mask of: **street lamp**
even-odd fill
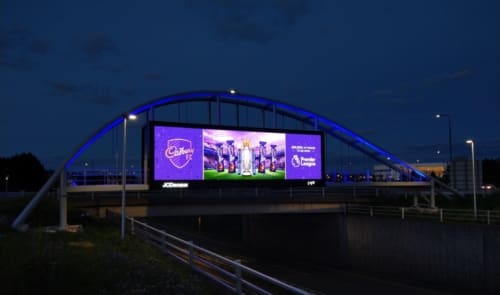
[[[128,119],[133,120],[137,119],[137,116],[133,114],[128,114],[130,115],[124,115],[123,118],[123,143],[122,166],[122,202],[121,215],[121,239],[123,240],[125,236],[125,218],[126,196],[126,145],[127,125],[127,121]]]
[[[466,141],[467,144],[471,144],[472,162],[472,169],[473,189],[473,202],[474,218],[477,218],[477,214],[476,197],[476,187],[475,166],[474,147],[474,141],[469,139],[469,140]]]
[[[9,175],[6,175],[5,178],[5,192],[8,192],[8,185]]]
[[[448,132],[449,158],[449,162],[450,168],[453,173],[453,184],[450,180],[450,185],[455,188],[456,180],[456,175],[455,166],[453,162],[452,147],[452,140],[451,121],[451,116],[448,114],[436,114],[435,116],[436,118],[447,117],[448,119]]]

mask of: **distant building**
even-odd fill
[[[455,188],[461,191],[468,192],[474,191],[473,190],[472,164],[472,160],[464,157],[453,159],[454,165],[451,166],[455,168],[455,173],[450,173],[451,179],[451,183],[455,183]],[[482,167],[482,161],[478,161],[476,158],[475,164],[476,184],[476,188],[478,191],[483,182]],[[454,180],[453,177],[457,177]]]
[[[400,176],[401,173],[399,171],[392,169],[389,167],[385,165],[375,165],[373,169],[373,180],[376,181],[399,181],[401,177]]]
[[[385,165],[375,165],[373,169],[373,177],[375,181],[398,181],[405,180],[405,175],[403,175],[398,171],[391,168]],[[446,163],[411,163],[410,165],[415,168],[423,172],[427,175],[431,175],[433,172],[436,177],[442,178],[444,176],[446,169]]]
[[[456,158],[453,159],[455,170],[455,174],[450,169],[450,183],[454,183],[455,188],[460,191],[469,192],[473,191],[472,164],[471,159],[463,158]],[[403,175],[399,172],[385,165],[375,165],[373,169],[373,177],[374,181],[400,181],[405,180],[405,175]],[[409,163],[409,165],[428,175],[434,174],[436,177],[441,178],[446,175],[447,167],[447,163],[439,163]],[[483,182],[482,167],[482,161],[475,160],[476,186],[478,190]],[[456,179],[452,179],[455,175]]]
[[[427,175],[431,175],[433,173],[436,177],[441,178],[445,175],[447,165],[448,164],[439,162],[437,163],[416,163],[410,164],[410,165],[419,170],[423,172]]]

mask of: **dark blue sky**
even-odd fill
[[[151,99],[175,93],[203,89],[221,90],[235,88],[245,93],[266,97],[297,105],[338,122],[408,162],[447,160],[448,121],[433,118],[438,112],[451,114],[455,155],[464,155],[470,151],[464,140],[474,138],[479,157],[500,157],[500,0],[338,1],[277,0],[259,1],[190,0],[182,1],[38,1],[6,0],[0,2],[0,157],[31,151],[52,169],[97,128],[122,112]],[[436,157],[437,149],[444,152]]]

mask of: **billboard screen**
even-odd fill
[[[304,132],[276,130],[238,129],[233,128],[191,125],[181,125],[165,123],[153,122],[150,127],[152,143],[151,148],[152,154],[151,177],[153,188],[165,182],[185,182],[191,186],[210,185],[253,185],[260,181],[270,184],[321,185],[323,177],[323,134],[319,132]]]

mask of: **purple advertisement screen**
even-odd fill
[[[203,180],[203,161],[202,130],[197,128],[172,127],[160,126],[154,126],[154,172],[153,179],[157,181],[168,180]]]
[[[153,126],[154,133],[153,152],[153,181],[196,180],[215,181],[224,180],[313,180],[322,179],[322,139],[321,134],[304,134],[273,132],[241,130],[211,129],[171,126]]]
[[[290,180],[295,179],[321,179],[322,175],[322,166],[321,135],[304,134],[286,134],[286,160],[287,158],[286,179]]]

